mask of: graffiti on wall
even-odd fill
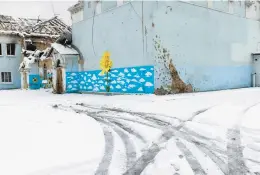
[[[139,67],[133,67],[119,68],[111,69],[108,76],[110,87],[110,92],[121,93],[154,93],[154,66],[141,66]],[[100,70],[94,70],[96,71],[76,72],[66,72],[66,91],[70,93],[71,92],[83,91],[94,92],[106,92],[106,88],[107,82],[105,81],[107,77],[104,75],[102,75]]]

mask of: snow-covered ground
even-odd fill
[[[165,96],[143,95],[106,96],[98,95],[76,94],[54,95],[47,91],[24,91],[20,90],[0,91],[0,175],[90,175],[94,174],[103,175],[119,175],[124,174],[135,175],[191,175],[196,174],[223,175],[260,174],[260,88],[255,88],[247,89]]]

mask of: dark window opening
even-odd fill
[[[26,43],[26,50],[33,51],[37,50],[36,49],[36,46],[34,44],[30,43]]]
[[[11,72],[1,72],[1,82],[6,83],[11,83],[12,81]]]
[[[15,55],[15,44],[7,44],[7,55]]]
[[[0,43],[0,55],[2,55],[2,45]]]

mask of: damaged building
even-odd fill
[[[0,69],[0,89],[4,89],[27,88],[29,85],[29,74],[33,75],[34,74],[40,75],[40,77],[48,77],[48,74],[51,74],[51,60],[48,61],[48,57],[42,60],[36,59],[29,60],[30,56],[34,55],[39,58],[43,56],[47,53],[51,47],[51,44],[55,42],[58,39],[65,29],[70,31],[72,29],[63,22],[63,21],[56,16],[50,19],[40,19],[16,18],[9,16],[0,15],[0,62],[1,60]]]

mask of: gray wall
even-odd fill
[[[99,69],[99,61],[104,51],[107,50],[111,52],[111,57],[114,63],[114,67],[120,67],[150,65],[155,65],[155,86],[157,87],[170,85],[170,80],[169,73],[165,66],[167,66],[171,58],[182,80],[186,83],[190,83],[196,91],[202,91],[246,87],[251,86],[251,77],[252,67],[250,54],[257,51],[260,40],[260,26],[257,20],[258,16],[254,19],[247,19],[248,10],[245,6],[244,2],[240,3],[235,1],[231,4],[225,1],[221,2],[212,1],[210,4],[206,1],[201,1],[181,2],[183,1],[152,2],[144,1],[144,3],[138,2],[126,3],[118,8],[112,8],[109,2],[102,4],[102,8],[107,9],[93,19],[93,9],[89,9],[85,4],[84,11],[84,20],[80,22],[73,24],[73,42],[81,51],[85,60],[84,68],[87,70],[94,70]],[[107,6],[112,9],[108,10]]]
[[[1,78],[0,81],[0,90],[3,89],[7,89],[20,88],[21,86],[21,76],[19,70],[19,66],[22,60],[22,56],[21,53],[22,51],[21,46],[19,43],[20,38],[12,36],[1,36],[0,34],[0,43],[2,46],[3,55],[1,56],[0,57],[0,72],[10,72],[12,73],[13,82],[9,84],[5,84],[1,82]],[[16,43],[16,47],[15,56],[7,56],[6,49],[6,44],[9,43]],[[1,77],[1,73],[0,74]]]

